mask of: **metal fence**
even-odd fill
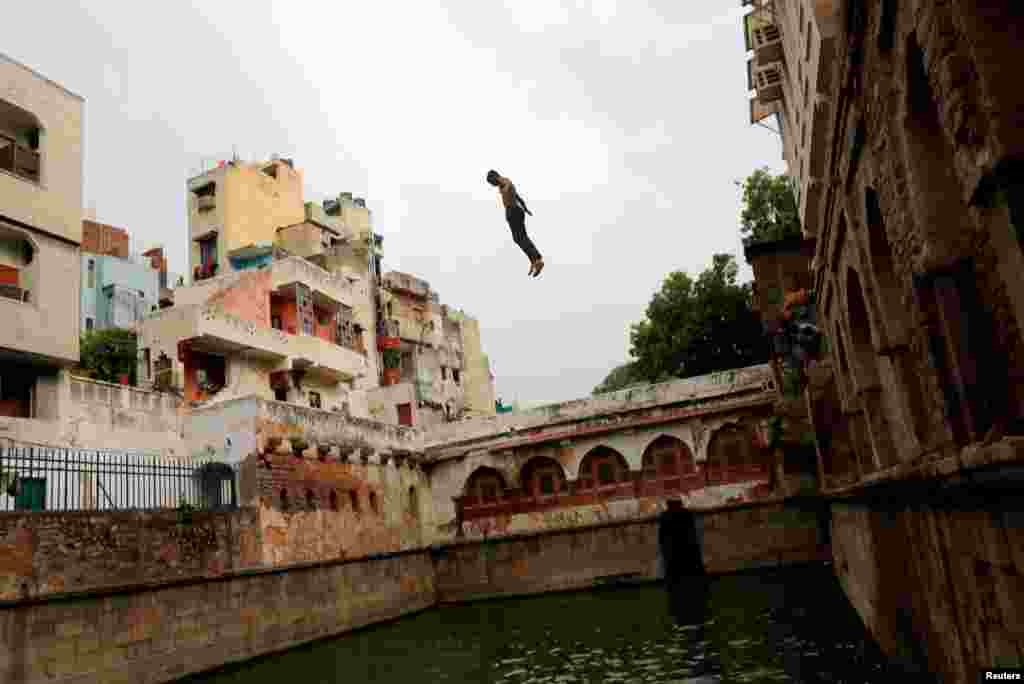
[[[0,511],[61,511],[177,508],[184,506],[210,510],[235,508],[238,501],[235,471],[229,464],[207,460],[180,461],[146,452],[49,447],[40,445],[14,444],[0,447]]]

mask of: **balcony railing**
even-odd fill
[[[40,158],[39,153],[27,147],[12,142],[5,138],[0,138],[0,170],[6,171],[34,182],[39,182]]]
[[[199,282],[216,276],[218,271],[218,263],[207,263],[194,267],[193,274],[193,278],[194,282]]]
[[[637,472],[631,472],[628,480],[607,485],[587,486],[580,481],[568,482],[565,490],[547,495],[517,490],[506,490],[502,496],[490,499],[469,495],[456,498],[456,505],[461,507],[463,520],[499,515],[509,515],[588,505],[603,501],[684,494],[706,486],[703,473],[695,471],[684,475],[654,477]]]

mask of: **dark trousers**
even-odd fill
[[[525,253],[530,259],[533,262],[541,258],[541,256],[534,244],[527,234],[525,226],[525,213],[521,207],[508,207],[506,210],[506,217],[512,231],[513,240]]]

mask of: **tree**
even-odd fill
[[[137,337],[133,331],[115,328],[89,331],[82,336],[80,346],[80,361],[76,372],[91,378],[111,382],[118,382],[122,375],[128,375],[130,383],[134,385],[136,381],[137,359]]]
[[[631,331],[632,373],[649,382],[658,382],[674,377],[688,377],[766,362],[770,355],[759,317],[751,309],[751,285],[736,283],[738,268],[733,255],[719,254],[714,256],[712,265],[703,271],[695,281],[684,272],[672,272],[665,280],[660,291],[655,293],[646,311],[645,319],[633,325]]]
[[[754,171],[745,181],[736,183],[743,191],[743,209],[741,215],[741,234],[746,242],[777,241],[801,236],[801,232],[797,202],[789,178],[784,175],[773,175],[767,167]]]
[[[646,380],[638,375],[634,362],[627,362],[612,369],[601,383],[595,387],[592,393],[594,395],[616,391],[644,384],[646,384]]]

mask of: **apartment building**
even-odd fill
[[[381,293],[383,329],[379,344],[384,354],[382,379],[383,389],[371,397],[371,408],[395,406],[397,423],[406,425],[431,426],[463,417],[492,415],[496,413],[493,383],[488,361],[481,348],[478,321],[441,303],[439,294],[432,289],[427,281],[406,273],[391,271],[383,275]],[[381,400],[386,394],[390,401]]]
[[[817,234],[815,220],[821,204],[824,189],[825,129],[834,111],[831,82],[839,22],[839,0],[743,0],[744,5],[753,8],[744,18],[744,30],[747,50],[752,53],[747,62],[748,88],[752,93],[750,104],[750,118],[752,125],[774,117],[783,140],[783,155],[794,185],[801,223],[808,234]]]
[[[0,318],[4,323],[0,328],[0,414],[7,416],[49,418],[56,404],[51,400],[58,383],[59,370],[79,361],[79,316],[80,246],[82,241],[83,135],[84,99],[7,56],[0,54]]]
[[[148,256],[132,256],[129,249],[130,237],[125,229],[85,220],[83,224],[83,238],[81,260],[81,280],[80,327],[83,332],[112,328],[132,328],[147,315],[160,307],[161,279],[160,262]],[[166,281],[166,270],[162,275]]]
[[[301,404],[316,409],[345,412],[394,424],[410,425],[452,419],[465,413],[467,402],[484,414],[494,414],[492,378],[479,345],[479,330],[474,321],[447,314],[424,282],[413,278],[422,287],[403,287],[402,277],[380,276],[383,238],[372,231],[372,215],[364,200],[345,192],[318,205],[302,201],[302,174],[289,159],[254,163],[233,161],[187,181],[193,284],[175,289],[173,306],[151,314],[140,327],[140,378],[159,387],[178,387],[191,407],[201,408],[243,397]],[[384,359],[392,357],[386,340],[401,338],[407,361],[405,377],[384,382]],[[418,325],[428,319],[431,329]]]

